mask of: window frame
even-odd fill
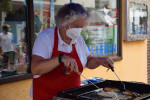
[[[24,80],[33,78],[33,76],[31,72],[31,65],[32,53],[32,49],[34,42],[34,27],[33,29],[34,25],[34,15],[33,0],[26,0],[27,5],[26,9],[27,17],[26,22],[27,22],[26,26],[27,24],[27,38],[29,38],[29,42],[28,40],[29,44],[28,45],[29,49],[28,47],[29,51],[29,62],[30,62],[28,67],[27,74],[21,75],[15,75],[2,78],[0,78],[0,85],[13,82]],[[119,34],[118,38],[119,46],[118,44],[119,50],[118,54],[119,56],[111,59],[114,61],[117,61],[122,60],[122,33],[121,35],[122,29],[122,10],[123,12],[121,4],[123,4],[122,1],[123,0],[117,0],[117,8],[119,8],[118,11],[119,21],[118,26],[121,28],[118,28],[118,32]],[[72,2],[72,0],[69,1]]]
[[[126,3],[122,1],[124,0],[117,0],[117,4],[118,12],[119,20],[118,27],[119,25],[118,30],[118,34],[119,34],[118,38],[119,46],[118,44],[119,50],[118,54],[119,52],[118,57],[112,58],[113,61],[118,61],[122,60],[122,34],[121,34],[123,30],[122,29],[122,25],[123,19],[122,21],[123,17],[122,19],[122,13],[126,13],[125,12],[123,9],[122,4],[124,4]],[[120,28],[119,29],[119,27],[120,27]]]

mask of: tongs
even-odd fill
[[[115,75],[122,84],[123,86],[124,91],[126,89],[125,85],[121,80],[114,70],[114,68],[113,70],[111,66],[110,68],[111,70]],[[107,72],[109,70],[108,68]]]
[[[137,93],[132,92],[126,89],[126,87],[124,83],[123,84],[123,80],[122,82],[121,80],[114,70],[114,68],[113,70],[111,66],[110,68],[111,70],[115,75],[121,83],[123,86],[123,90],[126,91],[130,92],[132,94],[136,97],[140,95]],[[109,70],[108,68],[107,72]],[[110,66],[110,65],[109,64],[109,66]]]
[[[83,77],[86,81],[90,83],[97,88],[97,90],[101,90],[101,91],[102,92],[107,95],[111,95],[109,93],[105,92],[102,90],[101,89],[101,87],[100,89],[97,85],[90,81],[84,76],[79,72],[78,72],[74,69],[73,71],[77,73],[79,76]],[[64,75],[68,75],[72,73],[70,72],[68,72],[66,71],[67,67],[64,67],[63,73]],[[112,97],[118,98],[118,97],[115,93],[115,95],[111,96],[113,95],[109,96]],[[70,68],[70,67],[69,66],[69,68]]]
[[[81,74],[81,72],[78,72],[74,69],[73,71],[77,73],[77,74],[85,79],[85,80],[89,82],[93,85],[98,89],[100,88],[92,82],[87,80],[89,79],[86,78],[86,77]],[[72,73],[70,72],[68,72],[66,71],[67,67],[64,67],[63,72],[64,75],[68,75]],[[70,68],[69,66],[68,68]]]
[[[132,92],[126,89],[125,85],[121,80],[114,70],[114,68],[113,70],[111,66],[110,68],[112,71],[116,76],[122,84],[123,86],[123,90],[126,91],[130,92],[132,94],[136,97],[140,95],[137,93]],[[90,81],[84,76],[79,72],[78,73],[75,69],[72,71],[76,72],[79,76],[83,77],[83,78],[94,86],[98,89],[101,89],[99,87],[92,82]],[[64,75],[68,75],[72,73],[70,72],[68,72],[66,71],[67,67],[64,67],[63,73]],[[69,66],[68,68],[70,68]],[[109,69],[108,68],[108,70],[109,70]]]

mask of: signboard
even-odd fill
[[[88,26],[88,29],[93,33],[88,37],[90,38],[94,38],[94,39],[91,44],[94,44],[89,46],[88,47],[88,48],[92,55],[100,56],[113,55],[117,55],[117,25],[112,26],[114,27],[109,27],[105,25],[95,24]]]

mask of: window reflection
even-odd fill
[[[148,28],[147,24],[148,20],[147,22],[148,18],[148,7],[146,5],[135,3],[130,3],[129,13],[130,15],[129,14],[130,22],[129,28],[130,34],[147,34],[147,26]]]
[[[0,27],[1,25],[0,34],[0,52],[1,50],[0,59],[0,77],[2,77],[21,74],[25,74],[27,72],[28,62],[29,64],[28,58],[28,54],[27,50],[28,46],[26,28],[26,8],[25,10],[26,5],[25,0],[1,0],[0,3],[2,9],[0,9]]]
[[[119,42],[118,24],[119,24],[118,19],[119,19],[118,14],[118,9],[117,2],[119,2],[119,0],[93,0],[95,1],[89,0],[73,0],[74,2],[82,4],[86,9],[86,10],[91,11],[91,20],[90,24],[87,28],[86,30],[82,31],[81,35],[82,35],[92,55],[97,56],[101,56],[118,57],[119,55]]]
[[[88,29],[82,31],[81,34],[83,37],[92,55],[98,56],[102,56],[117,57],[119,56],[119,37],[118,29],[119,25],[118,7],[117,2],[119,2],[119,0],[73,0],[74,3],[79,3],[84,6],[86,10],[91,11],[92,16],[90,25],[86,28]],[[66,3],[69,3],[69,0],[68,1],[66,0],[34,0],[34,22],[35,38],[44,30],[55,25],[54,20],[54,18],[55,14],[62,5]]]

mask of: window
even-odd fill
[[[149,31],[150,27],[149,29],[150,24],[148,20],[150,16],[148,13],[149,7],[149,2],[147,0],[137,1],[132,0],[128,0],[126,1],[125,2],[125,7],[126,11],[125,16],[126,20],[127,20],[125,24],[126,29],[126,33],[124,34],[124,38],[126,41],[130,41],[143,40],[150,38],[150,31],[149,33],[150,29]]]
[[[145,5],[133,3],[131,3],[130,6],[129,10],[130,8],[130,32],[129,30],[130,34],[147,34],[147,23],[148,15],[147,17],[148,13],[148,9],[146,8],[149,8]]]
[[[0,84],[24,79],[29,78],[33,77],[32,76],[31,74],[27,74],[27,68],[30,69],[31,49],[32,46],[37,36],[44,30],[50,27],[55,26],[55,22],[54,17],[60,7],[66,3],[68,3],[71,1],[82,4],[85,8],[87,10],[91,11],[92,15],[92,19],[90,24],[87,28],[86,30],[82,31],[81,35],[82,35],[92,55],[97,56],[108,56],[113,58],[117,58],[121,56],[121,39],[120,30],[121,26],[120,21],[120,0],[85,0],[31,0],[27,0],[26,4],[26,0],[1,0],[0,3],[1,6],[0,11],[0,27],[1,25],[0,32],[0,47],[3,49],[5,43],[11,45],[6,47],[11,47],[11,53],[5,52],[5,50],[1,51],[0,58]],[[3,25],[10,26],[8,30],[9,34],[9,36],[2,33],[4,32],[2,28]],[[10,41],[5,41],[7,37]],[[6,77],[8,76],[12,76],[12,75],[15,77]],[[20,77],[15,78],[16,75]],[[10,80],[8,80],[8,78],[10,78]]]
[[[119,28],[117,27],[120,27],[119,22],[120,18],[119,13],[119,9],[118,3],[119,5],[119,0],[93,0],[95,1],[91,0],[73,0],[74,1],[72,2],[79,3],[84,6],[86,10],[91,11],[92,15],[91,23],[90,24],[87,28],[86,30],[82,31],[81,35],[82,35],[92,55],[97,56],[108,56],[113,58],[117,58],[121,56],[121,48],[120,43],[121,37],[119,33]],[[55,25],[54,17],[60,7],[66,3],[70,2],[66,0],[63,1],[59,0],[34,0],[34,22],[35,38],[44,30]]]
[[[92,19],[90,24],[87,28],[86,30],[82,31],[81,35],[82,35],[91,53],[92,54],[96,56],[108,56],[113,58],[120,57],[121,55],[121,42],[120,27],[121,29],[120,22],[120,9],[119,5],[121,1],[119,0],[0,0],[0,36],[0,47],[4,46],[5,42],[7,42],[13,49],[11,53],[5,52],[0,50],[1,51],[0,56],[0,84],[8,83],[9,82],[32,78],[32,74],[27,74],[27,68],[30,69],[31,49],[34,41],[39,34],[44,30],[55,25],[54,17],[60,7],[66,3],[68,3],[71,1],[76,2],[82,4],[85,8],[86,10],[90,10],[92,14]],[[9,39],[7,34],[2,35],[4,31],[3,31],[2,27],[4,24],[10,26],[8,30],[9,34]],[[7,37],[10,41],[5,41]],[[12,77],[7,77],[9,76],[14,76]]]
[[[27,73],[27,69],[29,64],[28,43],[27,33],[26,20],[26,4],[25,0],[1,0],[0,3],[1,8],[0,9],[0,45],[1,49],[0,60],[0,78],[3,78],[8,76],[17,75],[23,75]]]
[[[82,35],[92,55],[97,56],[108,56],[114,58],[120,57],[121,55],[120,37],[122,37],[119,34],[119,19],[120,21],[118,5],[119,0],[93,0],[83,0],[77,1],[79,0],[73,0],[73,2],[78,3],[79,3],[85,7],[85,9],[91,11],[92,15],[91,23],[90,24],[87,28],[86,30],[82,31],[81,35]],[[34,26],[35,32],[35,39],[38,35],[38,34],[47,28],[48,28],[55,25],[55,23],[54,18],[55,14],[58,10],[63,4],[68,3],[68,1],[52,0],[34,0],[34,22],[35,28]]]
[[[83,36],[86,43],[92,55],[97,56],[106,56],[114,58],[120,57],[120,47],[121,49],[120,42],[122,41],[120,41],[119,28],[120,27],[119,22],[120,19],[118,5],[120,0],[83,0],[73,0],[73,2],[82,4],[85,8],[86,10],[91,11],[92,16],[90,25],[88,26],[86,30],[82,31],[81,35]]]

